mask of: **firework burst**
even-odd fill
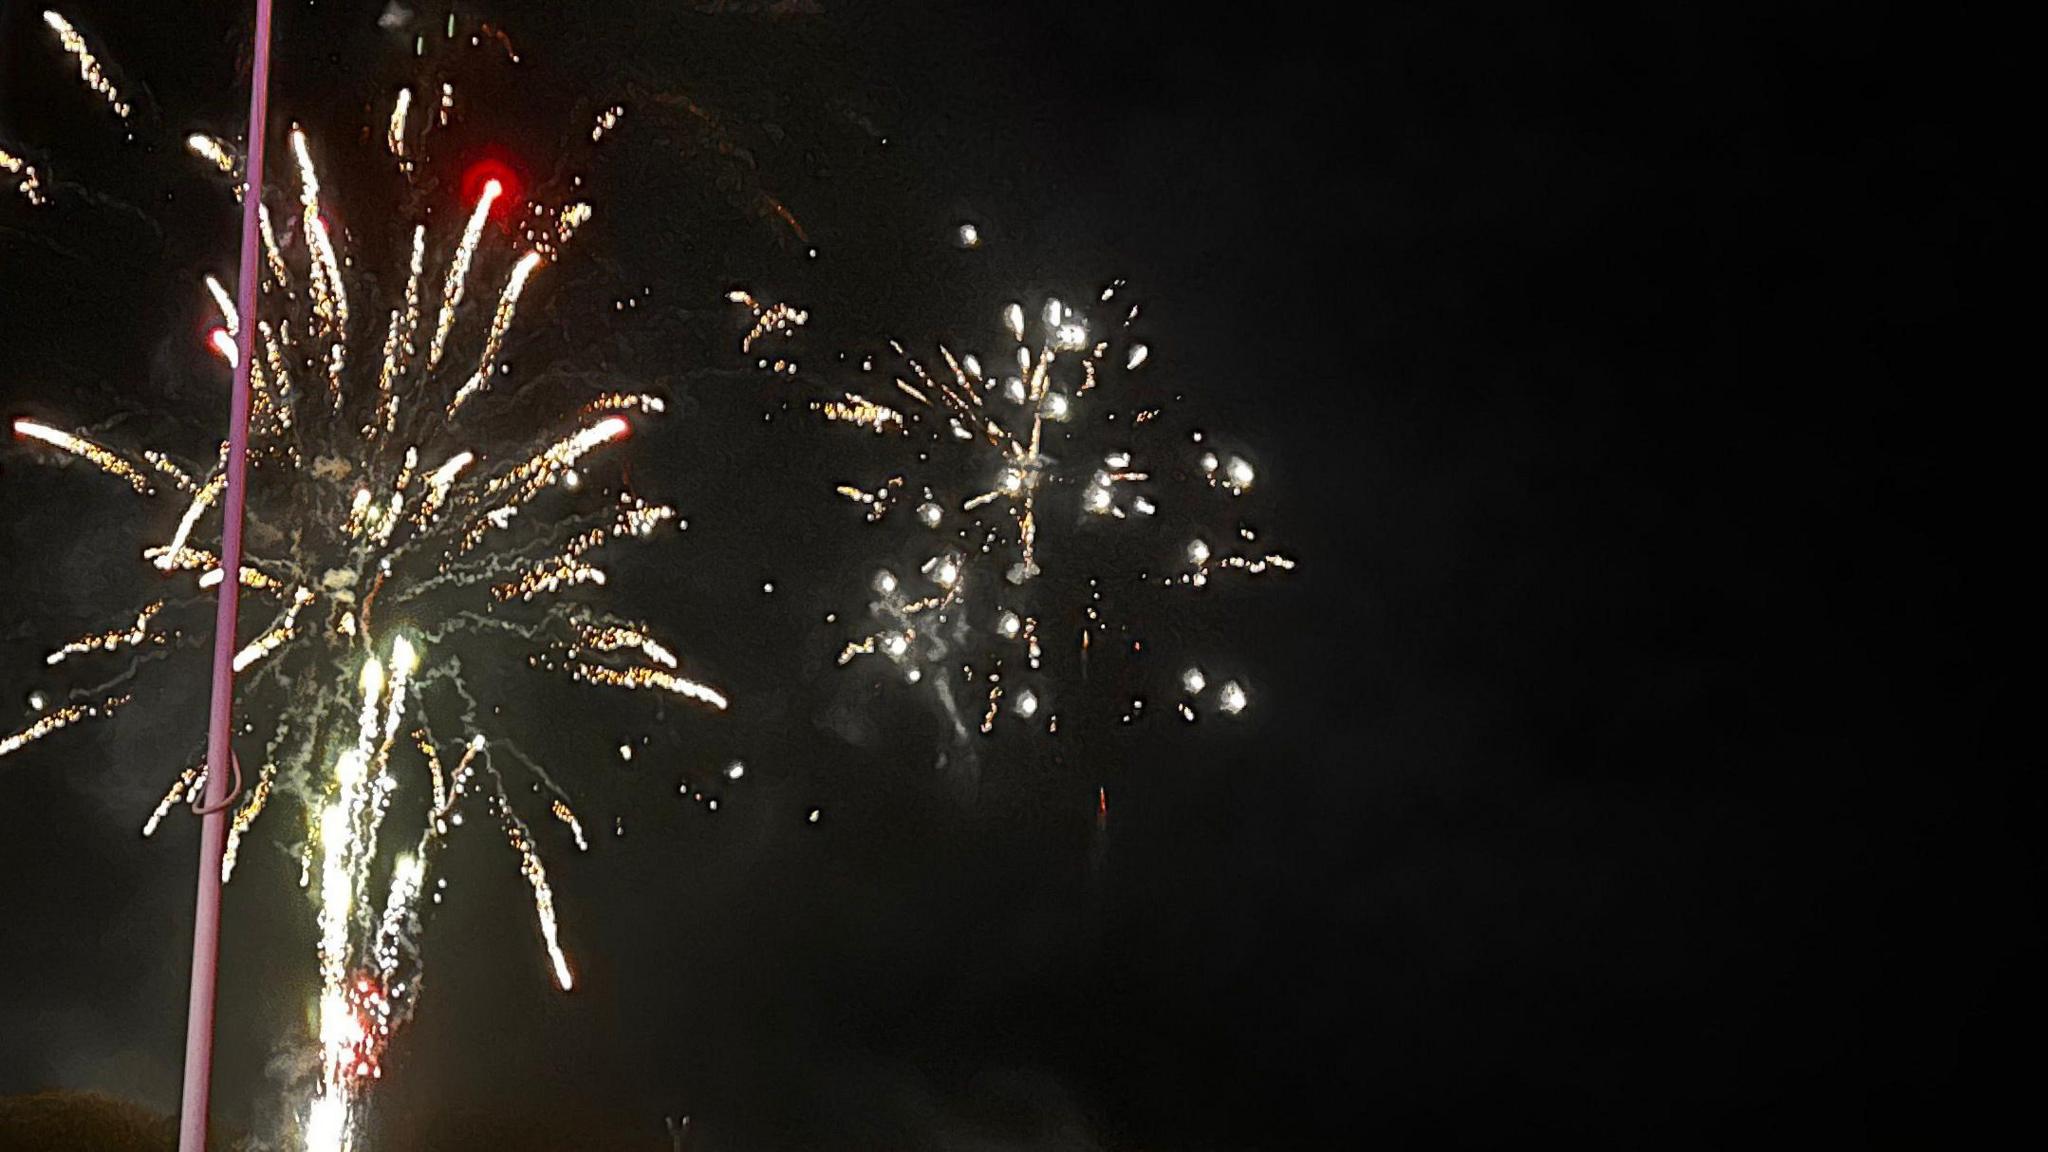
[[[492,650],[571,683],[671,696],[723,711],[726,696],[693,675],[645,622],[611,614],[589,597],[606,583],[602,557],[616,543],[653,537],[675,513],[620,486],[577,498],[579,471],[630,439],[634,422],[665,410],[656,395],[608,391],[524,431],[507,428],[509,403],[493,406],[521,301],[593,214],[587,202],[541,198],[506,214],[507,187],[490,179],[450,226],[428,217],[405,221],[397,245],[410,259],[382,284],[359,274],[321,178],[321,145],[296,124],[287,132],[289,179],[261,189],[265,269],[257,315],[237,316],[228,287],[205,280],[220,323],[209,343],[229,362],[242,324],[255,325],[246,560],[237,578],[256,626],[237,656],[239,732],[267,731],[238,758],[254,765],[233,815],[223,872],[231,878],[241,842],[274,799],[290,796],[303,818],[301,876],[317,921],[317,1074],[297,1119],[307,1147],[344,1150],[356,1142],[364,1091],[383,1074],[382,1053],[419,1001],[422,907],[444,839],[477,807],[497,821],[529,887],[547,969],[564,992],[575,983],[535,835],[514,807],[494,749],[532,773],[553,814],[584,841],[569,798],[548,773],[500,734],[485,732],[479,685],[463,672]],[[49,666],[127,657],[112,677],[0,740],[0,757],[120,708],[148,666],[143,649],[195,647],[223,574],[217,560],[224,451],[194,462],[158,450],[131,450],[26,417],[12,427],[31,452],[86,465],[160,511],[138,553],[164,587],[144,605],[49,651]],[[401,89],[378,126],[387,162],[408,184],[431,166],[432,134],[446,123],[454,88],[442,83],[428,100]],[[54,12],[47,20],[89,87],[127,121],[129,109],[78,31]],[[236,196],[247,194],[234,144],[195,133],[185,147]],[[203,793],[204,770],[185,769],[143,827],[151,833],[175,804]],[[1,153],[30,203],[41,202],[33,168]],[[388,818],[413,806],[422,811],[414,831],[392,834]],[[492,225],[495,211],[516,219],[509,245]]]
[[[885,354],[858,356],[859,384],[837,386],[807,403],[825,421],[860,430],[879,462],[834,487],[868,524],[893,535],[889,559],[870,570],[864,628],[846,639],[836,657],[841,668],[886,667],[895,681],[928,694],[958,740],[1012,726],[1058,733],[1062,715],[1107,702],[1126,724],[1142,718],[1147,694],[1163,690],[1189,722],[1205,710],[1236,717],[1250,702],[1242,680],[1212,678],[1194,662],[1161,677],[1145,674],[1134,659],[1144,651],[1142,604],[1159,596],[1197,594],[1222,575],[1261,576],[1295,567],[1283,553],[1254,548],[1258,533],[1243,522],[1221,529],[1256,485],[1255,469],[1242,455],[1217,451],[1197,429],[1175,444],[1161,435],[1167,397],[1146,380],[1153,353],[1135,334],[1140,312],[1117,280],[1081,309],[1051,298],[1000,309],[1002,351],[984,360],[941,343],[929,362],[892,339]],[[808,313],[736,290],[727,297],[750,316],[741,348],[764,373],[796,376],[795,341]]]

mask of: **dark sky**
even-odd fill
[[[1598,1146],[1955,1136],[2016,1084],[1989,1059],[2035,917],[2010,782],[2021,703],[2006,662],[2016,644],[2021,430],[1990,370],[1995,335],[2017,324],[1981,287],[2010,216],[1989,190],[2010,174],[2008,49],[1935,27],[1900,38],[1860,9],[1788,7],[1739,22],[1719,6],[1346,5],[874,4],[774,20],[651,1],[459,7],[509,27],[528,70],[494,89],[511,151],[549,149],[617,91],[682,92],[719,115],[756,164],[705,159],[636,105],[599,166],[590,262],[544,311],[589,365],[673,389],[679,414],[635,449],[636,484],[684,505],[692,530],[619,582],[733,693],[729,717],[587,705],[540,747],[587,763],[572,783],[599,843],[549,857],[583,986],[566,998],[548,988],[519,879],[492,836],[457,841],[427,943],[429,990],[378,1101],[379,1148],[664,1148],[663,1114],[692,1113],[698,1149],[1290,1149],[1325,1140],[1478,1145],[1567,1135]],[[1261,453],[1254,517],[1303,567],[1155,628],[1227,639],[1260,701],[1244,725],[1085,727],[1067,740],[982,745],[976,789],[933,767],[938,728],[907,704],[858,732],[827,721],[847,700],[821,613],[853,604],[870,542],[828,492],[845,443],[780,412],[777,386],[741,370],[720,292],[740,282],[818,313],[812,356],[886,335],[934,340],[1020,294],[1081,289],[1128,276],[1190,415]],[[175,1106],[196,827],[187,819],[147,842],[135,830],[199,728],[203,691],[184,685],[0,764],[0,1092],[85,1087]],[[19,2],[0,16],[0,135],[131,201],[36,216],[0,200],[0,337],[7,408],[174,433],[208,411],[195,275],[224,266],[234,217],[156,156],[117,144]],[[1,462],[4,698],[24,700],[50,641],[116,613],[140,587],[127,506],[11,451]],[[229,891],[216,1116],[260,1125],[275,1040],[303,1012],[309,922],[274,851]],[[237,6],[79,3],[69,10],[144,93],[153,133],[236,122]],[[282,5],[279,112],[349,132],[404,63],[367,3]],[[674,794],[735,754],[751,769],[714,815]],[[757,190],[788,203],[820,256],[749,210]],[[597,305],[645,285],[640,316],[607,320]],[[605,749],[643,733],[656,751],[623,768]],[[975,254],[945,243],[962,218],[990,237]],[[1096,787],[1113,797],[1107,838],[1093,836]],[[513,708],[564,699],[507,686]]]

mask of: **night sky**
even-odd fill
[[[1233,1150],[1577,1139],[1600,1147],[1955,1139],[2018,1089],[2020,1070],[1992,1061],[2036,920],[2016,787],[2022,518],[2023,426],[1990,349],[2021,322],[1983,290],[2011,212],[1992,192],[2019,161],[1992,111],[2014,105],[2015,48],[1932,27],[1901,37],[1854,8],[1743,19],[1704,4],[1598,12],[1524,5],[820,4],[506,3],[457,10],[508,29],[526,62],[464,89],[513,162],[548,168],[561,141],[622,93],[629,115],[589,169],[598,214],[572,273],[530,297],[536,338],[513,353],[668,391],[676,405],[630,449],[635,488],[679,504],[691,528],[621,563],[610,595],[656,621],[735,702],[727,715],[575,693],[508,662],[492,690],[579,798],[593,850],[541,828],[579,988],[553,991],[514,861],[487,828],[451,844],[426,942],[428,989],[375,1100],[378,1149],[667,1148],[664,1115],[691,1114],[694,1149]],[[1008,299],[1086,293],[1115,276],[1130,280],[1179,426],[1222,430],[1257,453],[1261,481],[1244,514],[1302,567],[1148,613],[1148,636],[1225,651],[1255,692],[1241,722],[1080,723],[1056,739],[976,738],[973,770],[936,763],[949,737],[915,697],[859,694],[832,662],[880,539],[830,490],[868,447],[802,410],[844,349],[989,332]],[[198,822],[136,831],[205,725],[202,664],[185,660],[121,714],[0,762],[0,1093],[92,1089],[175,1110]],[[226,405],[196,279],[231,267],[235,214],[176,155],[121,141],[24,2],[0,6],[0,134],[94,192],[39,213],[0,197],[0,391],[6,412],[201,449]],[[0,730],[26,725],[51,644],[119,614],[148,584],[133,538],[151,525],[120,489],[0,452]],[[260,1132],[279,1107],[267,1069],[309,1004],[311,920],[277,819],[227,891],[215,1118]],[[150,141],[237,123],[243,6],[76,2],[65,9],[131,82]],[[272,115],[352,137],[405,77],[411,36],[378,29],[376,3],[281,3]],[[811,308],[806,379],[778,384],[740,359],[731,286]],[[651,111],[654,93],[687,93],[748,153],[721,158]],[[329,174],[356,230],[380,211]],[[761,193],[788,204],[807,240],[759,212]]]

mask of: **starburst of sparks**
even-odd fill
[[[836,659],[843,668],[883,660],[903,683],[928,691],[958,738],[996,731],[1004,718],[1057,733],[1062,701],[1088,698],[1089,661],[1107,647],[1134,656],[1145,648],[1137,620],[1112,620],[1104,595],[1110,579],[1091,570],[1106,549],[1089,536],[1103,525],[1137,533],[1108,551],[1140,554],[1139,572],[1122,574],[1123,589],[1202,589],[1224,571],[1253,576],[1294,569],[1294,559],[1276,551],[1220,552],[1202,538],[1223,536],[1199,498],[1205,488],[1237,501],[1254,488],[1255,469],[1243,456],[1216,454],[1197,430],[1189,435],[1194,454],[1156,442],[1163,403],[1139,382],[1153,352],[1132,335],[1141,310],[1118,305],[1119,280],[1085,309],[1047,298],[1030,310],[1013,301],[999,315],[1008,350],[984,364],[942,342],[931,365],[890,340],[888,357],[859,356],[860,385],[838,387],[808,405],[826,421],[868,431],[889,469],[882,478],[841,482],[834,487],[871,525],[902,524],[897,560],[872,571],[866,631],[845,641]],[[751,318],[740,347],[763,372],[794,375],[795,356],[761,357],[755,346],[765,339],[791,337],[809,314],[735,289],[727,297]],[[1215,684],[1193,667],[1166,690],[1178,690],[1177,712],[1192,721],[1202,706],[1231,717],[1244,712],[1250,695],[1240,679]],[[1164,522],[1196,525],[1197,537],[1178,546],[1161,539]],[[1188,498],[1174,515],[1162,515],[1162,494],[1174,481]],[[1141,691],[1123,703],[1125,723],[1143,716]],[[1234,533],[1247,543],[1258,533],[1240,523]],[[913,509],[910,522],[891,515],[901,506]],[[1058,556],[1048,555],[1048,536],[1057,536]],[[963,696],[980,700],[970,715]]]
[[[508,738],[482,733],[482,708],[454,648],[474,663],[487,640],[526,650],[525,662],[574,683],[673,696],[722,711],[727,696],[686,671],[675,649],[643,622],[610,614],[586,597],[605,583],[603,555],[615,542],[650,538],[676,511],[623,490],[596,509],[569,494],[586,459],[627,442],[635,420],[664,412],[662,399],[645,393],[605,392],[506,443],[502,409],[488,410],[521,299],[593,211],[584,201],[531,205],[529,216],[554,222],[504,255],[486,225],[505,187],[488,181],[453,235],[430,220],[407,222],[402,296],[387,300],[353,269],[351,234],[337,227],[312,136],[296,125],[288,131],[291,184],[262,189],[264,270],[256,316],[238,316],[229,289],[213,276],[203,282],[220,322],[208,342],[231,365],[242,324],[256,325],[250,440],[245,615],[269,617],[235,655],[242,732],[261,714],[275,722],[232,817],[223,874],[232,877],[242,841],[274,798],[290,795],[305,816],[300,870],[318,928],[317,1074],[298,1122],[307,1148],[339,1151],[356,1143],[363,1092],[383,1074],[382,1053],[416,1007],[422,974],[420,906],[444,839],[476,802],[494,814],[528,884],[548,972],[564,992],[576,983],[537,837],[514,808],[493,747],[532,770],[554,816],[588,846],[567,794]],[[134,659],[111,680],[0,739],[0,757],[123,707],[147,667],[141,649],[197,647],[221,573],[217,545],[226,445],[193,462],[156,448],[133,453],[45,421],[16,418],[15,435],[52,458],[81,461],[162,510],[158,537],[137,549],[165,588],[116,623],[51,649],[49,666],[129,653]],[[88,87],[126,121],[132,111],[76,28],[53,12],[45,16]],[[411,134],[413,91],[396,94],[382,142],[408,181],[430,163],[424,135]],[[239,151],[215,137],[190,134],[185,148],[244,195]],[[425,789],[424,818],[406,851],[391,852],[384,826],[406,796]],[[142,827],[152,834],[178,802],[202,795],[205,771],[185,768]],[[467,301],[477,281],[496,281],[495,303],[477,335]],[[9,152],[0,161],[33,204],[42,198],[35,170]],[[436,721],[466,730],[448,771]],[[444,119],[454,90],[441,86]]]

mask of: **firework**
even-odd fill
[[[116,453],[82,436],[65,432],[31,420],[18,419],[13,422],[14,431],[22,438],[37,440],[91,463],[108,474],[124,480],[141,496],[154,496],[155,490],[144,472]]]
[[[1137,601],[1146,590],[1202,589],[1223,572],[1255,576],[1292,570],[1295,561],[1278,551],[1250,551],[1254,529],[1237,526],[1246,551],[1223,553],[1198,538],[1179,547],[1168,542],[1169,525],[1214,524],[1211,492],[1241,500],[1254,486],[1253,466],[1241,456],[1217,454],[1196,431],[1186,448],[1159,443],[1162,404],[1142,382],[1153,351],[1132,336],[1140,309],[1119,304],[1120,280],[1083,310],[1051,298],[1028,310],[1020,300],[999,310],[1006,350],[984,361],[942,342],[930,364],[890,340],[889,355],[857,357],[861,382],[808,403],[824,420],[869,431],[889,471],[880,481],[851,479],[834,486],[873,525],[899,524],[895,551],[912,562],[883,567],[871,577],[866,631],[843,642],[836,661],[844,668],[885,661],[900,682],[928,693],[957,736],[995,732],[1006,722],[1057,733],[1062,706],[1079,707],[1102,693],[1092,688],[1090,662],[1109,648],[1132,657],[1142,651],[1141,616],[1112,619],[1104,597],[1110,587]],[[754,345],[773,335],[787,336],[808,314],[734,290],[727,299],[747,309],[752,321],[740,344],[758,368],[779,373],[783,362],[760,359]],[[1181,681],[1177,711],[1190,720],[1207,705],[1226,717],[1242,714],[1250,699],[1241,682],[1214,685],[1192,669]],[[1143,696],[1127,701],[1125,719],[1142,714]],[[1169,488],[1180,495],[1179,508],[1161,509]],[[909,518],[890,516],[901,505],[915,509]]]
[[[106,74],[101,62],[91,50],[84,37],[60,14],[54,11],[45,11],[43,17],[45,24],[57,35],[64,51],[76,61],[81,81],[91,90],[102,97],[112,111],[125,123],[130,119],[132,107],[122,100],[119,91]]]
[[[372,279],[355,277],[350,234],[335,227],[317,140],[297,125],[289,131],[292,187],[260,189],[266,262],[256,316],[237,315],[228,287],[208,276],[203,286],[222,322],[208,342],[230,363],[242,324],[257,326],[247,510],[254,545],[236,579],[251,592],[247,614],[267,618],[234,657],[245,733],[260,714],[274,720],[251,785],[233,816],[223,871],[231,877],[241,841],[281,795],[303,814],[302,880],[317,922],[317,1073],[298,1121],[308,1148],[345,1150],[355,1142],[364,1091],[383,1074],[382,1053],[415,1009],[421,985],[421,907],[444,840],[474,802],[495,814],[531,891],[537,932],[550,977],[565,992],[575,984],[538,840],[514,807],[492,748],[533,769],[551,811],[585,847],[582,828],[555,782],[502,734],[485,735],[474,672],[491,643],[577,684],[672,695],[721,711],[729,703],[644,622],[611,616],[588,598],[605,584],[603,559],[617,542],[650,538],[675,510],[624,491],[598,508],[570,496],[579,466],[628,440],[633,421],[665,410],[660,397],[623,391],[573,399],[562,418],[508,433],[493,396],[519,303],[593,211],[585,202],[533,203],[523,215],[553,221],[545,239],[506,253],[487,224],[506,189],[495,180],[456,212],[459,231],[426,219],[402,222],[402,296],[380,301]],[[128,683],[150,672],[140,650],[196,648],[179,623],[212,614],[209,591],[226,579],[216,555],[226,447],[197,462],[154,449],[132,454],[44,421],[15,419],[15,434],[45,455],[82,462],[161,510],[138,553],[165,587],[113,626],[61,643],[46,656],[49,666],[130,657],[105,687],[80,692],[0,742],[0,757],[123,706]],[[417,133],[410,88],[397,95],[381,141],[407,182],[430,166],[431,122]],[[78,32],[54,13],[47,18],[88,85],[126,119],[130,110]],[[384,833],[411,779],[431,796],[415,840],[396,853]],[[242,195],[239,155],[226,142],[192,134],[185,149]],[[144,824],[145,835],[205,787],[202,769],[184,769]],[[461,728],[460,758],[445,772],[437,726]],[[484,316],[466,302],[487,281],[497,300]],[[10,154],[0,154],[28,193],[36,174]],[[287,229],[272,231],[270,209],[289,206]]]
[[[41,179],[36,169],[24,159],[0,147],[0,169],[15,178],[16,189],[31,205],[40,206],[47,203],[47,195],[43,192]]]
[[[400,171],[410,171],[411,164],[407,154],[407,127],[413,94],[411,88],[402,88],[394,100],[386,131],[387,149],[399,161]]]
[[[98,651],[108,651],[150,643],[162,644],[170,638],[162,634],[152,634],[148,628],[150,620],[165,607],[163,600],[155,600],[145,605],[136,615],[131,626],[86,635],[67,643],[46,656],[46,663],[53,666],[62,662],[70,656]]]
[[[126,696],[115,696],[98,703],[74,703],[63,706],[49,713],[23,729],[0,740],[0,756],[8,755],[55,732],[81,721],[110,715],[128,700]]]

